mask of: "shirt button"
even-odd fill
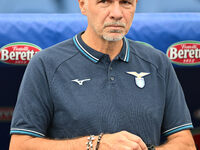
[[[110,67],[110,71],[112,71],[112,67]]]
[[[110,80],[113,81],[116,79],[113,77],[111,77]]]

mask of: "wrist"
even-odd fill
[[[109,138],[109,134],[104,134],[102,138],[101,139],[99,146],[99,149],[97,150],[107,150],[108,147],[111,147],[110,143],[108,143],[108,139],[106,138]]]
[[[103,133],[101,133],[98,137],[96,144],[96,146],[95,150],[99,150],[101,140],[103,136]]]
[[[101,140],[103,136],[103,133],[102,133],[97,136],[91,135],[87,137],[86,148],[88,150],[99,150],[100,148],[99,149],[101,142]]]
[[[165,150],[162,148],[157,146],[156,148],[155,146],[155,150]]]

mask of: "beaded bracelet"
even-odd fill
[[[98,150],[99,149],[100,141],[103,135],[103,133],[101,133],[98,137],[97,144],[95,150]]]
[[[89,135],[91,136],[87,138],[88,140],[87,144],[86,142],[87,148],[87,150],[93,150],[93,140],[95,139],[94,136],[95,135]]]

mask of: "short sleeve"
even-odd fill
[[[23,79],[19,90],[17,102],[15,108],[12,119],[11,126],[10,134],[21,134],[30,135],[36,137],[45,137],[52,115],[52,111],[53,107],[52,102],[50,96],[50,92],[48,76],[46,73],[45,66],[41,58],[36,56],[37,54],[31,59],[31,60],[25,71]]]
[[[165,81],[166,83],[166,98],[164,114],[163,122],[162,127],[162,135],[165,137],[182,130],[194,128],[193,127],[191,120],[190,113],[187,106],[182,88],[179,82],[173,67],[169,61],[165,64],[168,65]]]

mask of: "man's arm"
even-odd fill
[[[86,149],[86,145],[85,143],[87,142],[87,138],[79,138],[71,140],[54,140],[42,138],[39,138],[26,135],[12,135],[11,138],[9,150],[48,150],[71,150],[79,149],[81,146],[82,148],[85,147]],[[72,148],[73,144],[74,145],[73,149]],[[76,143],[78,144],[75,144]]]
[[[87,137],[83,137],[79,138],[62,140],[54,140],[42,138],[33,137],[26,135],[12,135],[10,145],[10,149],[8,150],[82,150],[86,149],[86,143],[88,142]],[[100,145],[99,150],[123,150],[127,149],[136,150],[147,150],[147,148],[145,144],[142,140],[142,139],[137,136],[125,131],[121,131],[113,134],[107,134],[103,135],[101,142],[100,140]],[[95,147],[97,142],[98,136],[95,136],[95,140],[93,142],[94,147]]]
[[[166,143],[160,146],[156,147],[156,150],[196,150],[194,141],[191,133],[190,130],[184,130],[173,134],[169,136],[168,135],[167,141]]]

